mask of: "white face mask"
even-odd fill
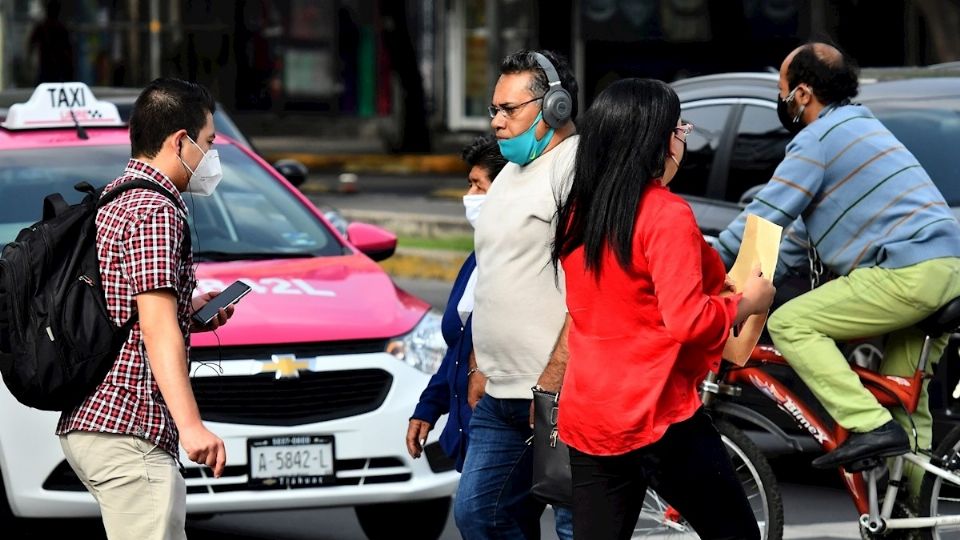
[[[214,191],[221,180],[223,175],[218,150],[212,149],[204,153],[200,147],[187,135],[187,139],[204,155],[193,171],[186,165],[181,156],[180,160],[184,167],[191,172],[191,176],[188,182],[185,192],[193,193],[202,196],[210,196]]]
[[[467,195],[463,196],[463,202],[465,207],[466,219],[475,229],[479,218],[482,205],[486,197],[486,194],[478,194],[476,195]]]

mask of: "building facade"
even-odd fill
[[[396,132],[421,121],[432,131],[483,131],[489,127],[486,108],[496,80],[498,60],[515,49],[534,47],[553,49],[569,57],[581,83],[580,101],[584,106],[611,81],[628,76],[654,77],[668,81],[687,76],[728,71],[776,69],[788,50],[814,36],[830,37],[866,66],[917,65],[960,59],[960,2],[949,0],[430,0],[0,0],[0,88],[34,85],[45,77],[69,76],[92,85],[141,86],[156,76],[169,75],[193,79],[208,85],[227,108],[241,115],[247,110],[271,114],[301,113],[358,122],[394,123]],[[62,32],[69,42],[67,57],[56,44]],[[45,21],[52,7],[60,24]]]

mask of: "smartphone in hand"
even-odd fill
[[[236,303],[251,291],[251,287],[242,281],[236,281],[228,287],[193,314],[192,319],[195,324],[203,326],[207,325],[218,313],[220,309]]]

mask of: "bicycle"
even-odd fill
[[[781,497],[774,472],[761,451],[744,432],[729,422],[721,419],[715,421],[715,425],[730,456],[735,470],[739,477],[758,524],[763,540],[778,540],[782,538],[783,526],[783,509]],[[634,529],[633,538],[648,538],[648,537],[677,539],[686,538],[694,539],[698,538],[692,527],[683,519],[679,512],[674,509],[652,489],[648,489],[637,524]]]
[[[880,537],[890,531],[913,530],[922,538],[960,538],[960,425],[950,431],[933,452],[915,449],[892,459],[882,500],[880,482],[886,459],[873,458],[849,464],[839,469],[844,484],[860,514],[858,522],[865,538]],[[730,400],[717,397],[739,397],[745,384],[755,387],[766,397],[772,400],[815,440],[824,451],[831,451],[846,440],[848,432],[840,426],[829,428],[822,418],[795,393],[774,376],[760,367],[767,365],[788,365],[783,356],[772,346],[760,344],[756,347],[748,362],[743,367],[725,363],[718,374],[711,373],[701,385],[701,395],[706,405],[721,414],[753,423],[788,440],[770,420]],[[917,369],[910,378],[879,374],[857,365],[851,366],[865,386],[885,407],[901,407],[912,415],[918,406],[932,342],[945,334],[956,331],[960,324],[960,298],[956,298],[916,326],[925,334]],[[895,517],[897,498],[903,477],[903,467],[908,461],[924,470],[917,516]],[[778,540],[780,536],[766,535],[767,540]]]
[[[700,388],[702,401],[717,419],[716,425],[726,446],[753,508],[764,540],[781,540],[783,531],[783,513],[782,502],[775,476],[765,456],[741,429],[730,423],[731,418],[749,423],[777,436],[796,451],[802,451],[802,446],[788,436],[771,420],[735,401],[745,385],[753,386],[785,412],[825,451],[833,450],[847,439],[848,432],[838,425],[832,429],[794,392],[762,367],[770,365],[789,366],[783,356],[772,345],[757,345],[745,366],[724,363],[719,373],[710,373]],[[955,426],[942,440],[933,452],[915,450],[894,458],[882,499],[880,485],[885,459],[870,459],[838,470],[860,516],[858,522],[863,538],[880,538],[892,531],[915,531],[920,538],[960,538],[960,426]],[[925,334],[917,369],[910,378],[882,375],[857,364],[852,367],[866,387],[887,407],[903,407],[910,415],[917,409],[932,341],[960,328],[960,298],[956,298],[916,326]],[[661,536],[697,538],[696,534],[680,515],[652,490],[648,491],[633,538]],[[905,461],[913,463],[925,471],[921,486],[920,505],[916,516],[894,517],[895,512],[905,513],[897,501]],[[960,383],[953,397],[960,397]]]

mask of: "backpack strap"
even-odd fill
[[[98,209],[108,204],[124,192],[136,189],[145,189],[159,193],[164,196],[173,203],[176,208],[180,209],[181,203],[168,190],[154,182],[147,180],[138,178],[120,184],[101,196],[97,204]],[[184,229],[184,238],[181,245],[181,259],[185,261],[192,248],[192,241],[190,227],[188,221],[181,216]]]
[[[159,193],[171,201],[179,211],[181,203],[166,189],[154,182],[138,178],[120,184],[105,194],[101,190],[96,193],[101,196],[96,204],[98,210],[111,202],[124,192],[136,189],[145,189]],[[181,246],[181,264],[185,261],[192,248],[192,241],[189,223],[182,215],[184,236]],[[134,305],[132,316],[120,327],[121,332],[129,333],[140,317]]]

